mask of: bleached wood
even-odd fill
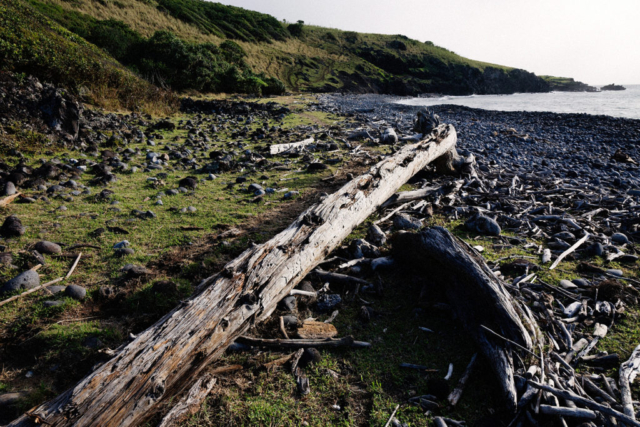
[[[12,202],[22,194],[18,192],[19,193],[13,194],[15,195],[8,196],[1,200],[0,201],[0,207],[4,207],[11,203]]]
[[[621,365],[619,373],[619,384],[621,397],[624,413],[635,420],[635,413],[632,396],[630,388],[630,385],[634,380],[637,375],[640,368],[640,344],[634,350],[629,359]]]
[[[314,138],[313,137],[297,142],[293,143],[277,144],[270,146],[270,154],[275,155],[285,153],[294,153],[302,151],[303,148],[308,145],[314,143]]]
[[[376,164],[369,172],[350,181],[339,190],[305,212],[287,228],[266,243],[254,246],[226,265],[220,273],[204,280],[198,287],[199,293],[183,303],[140,334],[119,353],[60,396],[35,408],[32,412],[48,423],[58,426],[128,426],[142,424],[157,412],[161,404],[188,386],[208,364],[222,354],[229,345],[256,323],[268,318],[281,300],[361,223],[415,174],[437,158],[456,147],[456,131],[451,125],[438,127],[434,136],[417,144],[405,146],[392,156]],[[9,424],[13,426],[30,426],[29,416],[25,415]]]
[[[186,395],[180,400],[178,404],[173,407],[169,413],[164,416],[158,427],[171,427],[176,425],[190,415],[193,415],[200,407],[202,403],[206,398],[215,384],[217,379],[209,375],[205,375],[205,376],[197,380]]]

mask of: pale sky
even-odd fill
[[[302,20],[306,23],[352,31],[388,34],[402,34],[420,41],[429,41],[472,59],[525,69],[540,75],[571,77],[589,84],[600,85],[612,83],[623,84],[640,84],[640,0],[223,0],[222,3],[267,13],[290,22]]]

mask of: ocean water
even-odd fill
[[[624,91],[605,91],[592,93],[584,92],[519,93],[511,95],[482,95],[460,96],[446,96],[435,98],[405,98],[395,101],[402,104],[430,106],[446,104],[452,104],[488,110],[507,111],[519,111],[569,113],[585,113],[595,115],[606,115],[617,117],[640,119],[640,85],[623,85],[628,89]]]

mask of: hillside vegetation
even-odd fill
[[[201,0],[8,0],[2,8],[2,69],[31,73],[43,79],[66,85],[79,93],[83,87],[95,94],[93,98],[116,98],[119,104],[128,108],[137,103],[160,97],[164,90],[220,93],[281,94],[285,91],[378,93],[416,95],[421,93],[472,94],[499,94],[580,89],[580,83],[566,85],[568,79],[542,78],[523,70],[468,59],[430,42],[422,42],[399,35],[366,34],[304,25],[302,21],[292,24],[281,22],[269,15]]]

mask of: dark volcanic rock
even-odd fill
[[[11,215],[5,219],[4,223],[0,228],[0,236],[7,238],[14,237],[18,237],[23,235],[26,230],[19,219],[19,218],[14,215]]]
[[[65,296],[67,296],[79,301],[84,299],[86,296],[86,290],[84,287],[77,285],[70,285],[68,286],[67,286],[64,292]]]
[[[18,290],[23,289],[27,290],[32,289],[40,285],[40,279],[38,274],[36,271],[28,270],[10,280],[6,282],[0,290],[0,292],[9,292]]]
[[[477,232],[481,234],[493,236],[499,236],[501,232],[501,229],[499,225],[494,219],[484,216],[480,214],[476,214],[465,222],[465,226],[468,230]]]

